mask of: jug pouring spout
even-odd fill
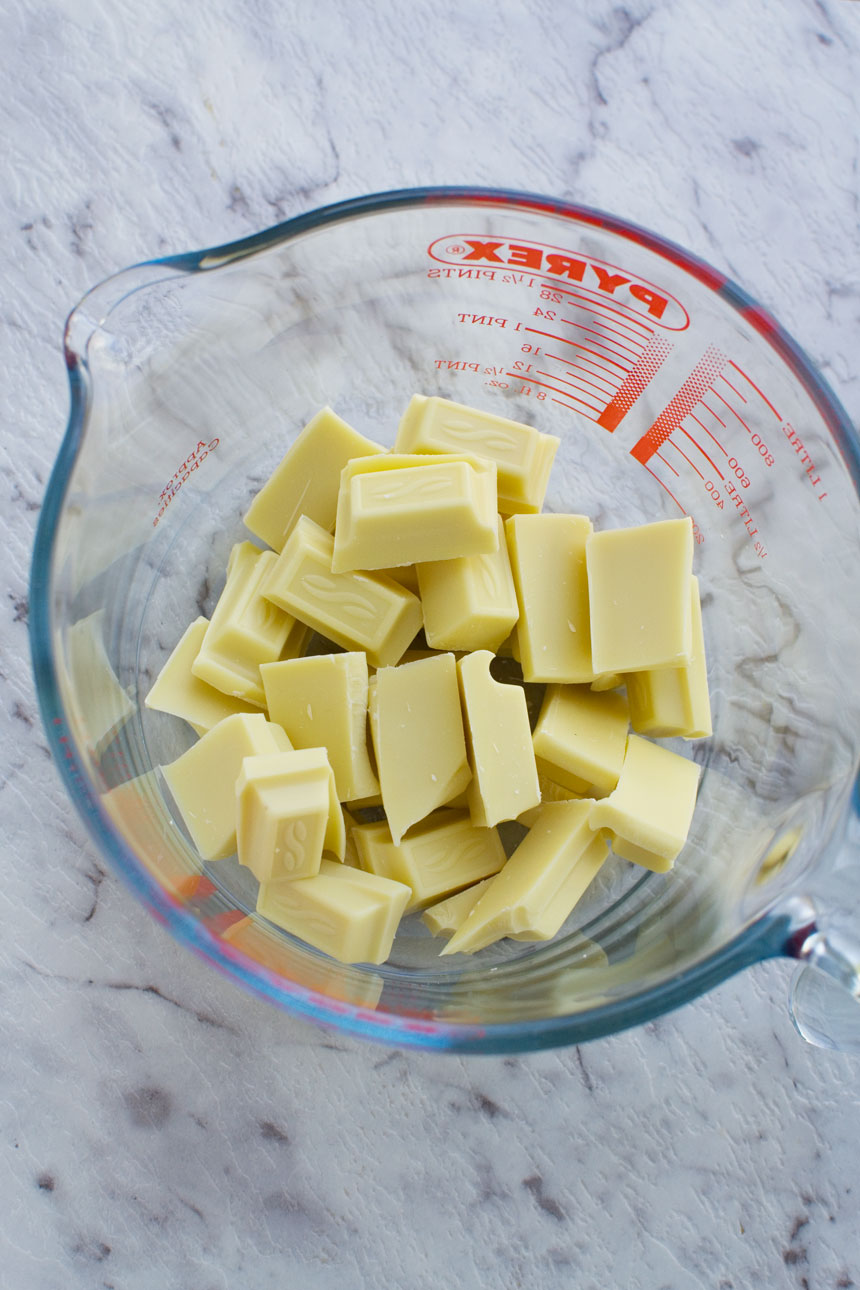
[[[793,897],[791,929],[783,952],[799,961],[791,986],[789,1005],[793,1022],[801,1035],[814,1045],[860,1056],[860,919],[842,911],[831,914],[804,898]],[[852,870],[855,877],[860,867],[860,817],[853,813],[848,827],[845,849],[837,859],[837,872]]]

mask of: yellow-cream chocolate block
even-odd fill
[[[452,798],[445,804],[447,808],[465,811],[468,812],[469,808],[468,791],[468,785],[467,788]]]
[[[542,802],[565,801],[584,795],[556,782],[547,774],[545,769],[539,769],[538,775]],[[531,821],[524,818],[522,822],[530,825]]]
[[[429,929],[434,936],[450,936],[458,929],[493,879],[488,877],[455,894],[435,903],[424,910],[421,920]]]
[[[525,681],[591,683],[595,675],[592,663],[588,589],[585,561],[586,543],[592,533],[592,522],[582,515],[516,515],[507,520],[505,528],[519,608],[519,617],[516,629],[519,658]]]
[[[513,819],[540,802],[541,797],[525,694],[521,686],[497,682],[489,672],[493,656],[489,651],[476,651],[458,660],[457,668],[472,778],[466,791],[473,825],[485,828]]]
[[[269,921],[256,914],[238,919],[220,932],[220,939],[228,947],[231,958],[238,952],[282,979],[290,979],[306,989],[331,994],[338,999],[357,1008],[371,1010],[378,1006],[385,981],[379,973],[366,969],[357,973],[340,974],[338,968],[325,957],[307,954]]]
[[[280,727],[268,721],[262,713],[230,715],[211,729],[175,761],[160,768],[194,843],[204,860],[216,860],[228,856],[236,850],[236,784],[245,758],[291,750],[290,741]]]
[[[264,596],[346,650],[364,650],[373,667],[391,666],[397,663],[423,625],[420,600],[401,585],[382,575],[362,572],[332,573],[333,537],[308,517],[302,516],[290,534],[264,587]]]
[[[587,540],[586,555],[591,622],[591,643],[595,674],[610,672],[627,673],[689,664],[692,648],[690,600],[693,542],[692,523],[689,517],[594,533]]]
[[[382,800],[381,793],[377,793],[370,797],[350,802],[349,804],[351,811],[357,811],[372,808],[382,808]]]
[[[229,560],[225,585],[215,607],[192,669],[194,676],[226,694],[264,708],[265,698],[259,670],[260,664],[298,653],[304,644],[307,634],[306,626],[263,597],[261,588],[276,563],[277,557],[270,551],[261,551],[248,541],[233,546]]]
[[[474,952],[503,937],[531,931],[547,909],[560,895],[576,866],[589,850],[595,836],[589,825],[589,815],[594,802],[587,800],[552,803],[543,806],[534,824],[498,874],[494,878],[441,953]],[[593,878],[593,863],[585,871]]]
[[[541,913],[533,918],[529,927],[511,934],[512,939],[524,941],[540,941],[552,939],[561,929],[608,857],[609,849],[607,842],[597,833],[587,845],[557,892],[547,903]]]
[[[695,806],[700,769],[694,762],[631,733],[617,788],[609,796],[593,805],[590,818],[591,827],[606,832],[615,853],[658,872],[669,870],[686,842]]]
[[[386,568],[375,572],[386,575],[415,594],[419,594],[419,588],[417,567],[413,564]]]
[[[591,682],[591,689],[596,692],[602,692],[619,688],[625,684],[625,676],[619,673],[602,673]]]
[[[628,733],[628,706],[626,696],[616,691],[594,692],[589,686],[548,686],[533,737],[533,745],[539,768],[549,779],[577,793],[603,797],[612,792],[618,781],[624,759]]]
[[[77,620],[68,630],[65,659],[60,661],[59,666],[67,662],[72,695],[76,696],[78,717],[89,747],[99,758],[136,709],[115,673],[105,646],[104,635],[104,609],[99,609]]]
[[[664,872],[672,867],[673,862],[668,862],[656,853],[626,840],[617,835],[612,841],[612,850],[618,856],[640,866],[656,872]]]
[[[338,574],[358,569],[371,570],[492,552],[498,549],[496,472],[494,464],[461,455],[438,456],[387,454],[350,461],[342,470],[335,531],[332,570]]]
[[[330,826],[330,769],[326,761],[315,755],[324,750],[314,749],[245,758],[236,785],[238,859],[261,882],[281,878],[294,879],[311,876],[319,871],[327,831],[333,832]],[[337,812],[341,830],[343,821],[338,803]]]
[[[317,875],[290,881],[282,879],[261,883],[256,911],[273,923],[341,962],[381,964],[389,957],[397,928],[410,896],[410,889],[403,884],[323,858]]]
[[[262,665],[261,670],[269,717],[283,727],[295,748],[326,748],[334,773],[339,801],[368,799],[379,792],[379,784],[371,766],[367,743],[368,671],[366,654],[351,650],[345,653],[318,655]]]
[[[516,624],[512,629],[508,637],[503,641],[495,652],[501,658],[511,658],[519,662],[519,651]]]
[[[437,657],[442,653],[448,653],[454,651],[449,651],[430,648],[409,648],[403,655],[400,661],[400,665],[425,659]],[[455,659],[461,655],[455,652],[454,653]]]
[[[467,757],[455,659],[451,653],[377,671],[370,693],[370,724],[383,805],[394,842],[399,843],[405,831],[464,790],[471,778]]]
[[[204,733],[226,717],[239,713],[259,712],[259,705],[253,705],[214,688],[194,675],[192,669],[208,626],[208,620],[201,615],[188,627],[160,671],[145,700],[145,704],[148,708],[176,716],[189,722],[198,734]]]
[[[631,724],[635,732],[658,737],[678,736],[694,739],[711,736],[712,730],[701,607],[698,581],[694,576],[691,580],[691,615],[692,649],[690,663],[681,667],[631,673],[626,678]]]
[[[353,831],[359,823],[352,814],[345,808],[341,807],[344,830],[344,848],[343,863],[354,868],[361,868],[360,858],[354,841]]]
[[[518,818],[518,822],[526,827],[531,828],[537,818],[543,804],[553,802],[577,800],[590,795],[586,792],[577,791],[554,782],[547,777],[543,763],[539,763],[538,777],[541,794],[541,803],[522,813]]]
[[[499,544],[496,552],[421,563],[416,568],[424,615],[424,629],[428,644],[435,648],[469,651],[486,649],[495,652],[514,628],[519,612],[502,521],[498,516],[497,525]]]
[[[538,432],[533,427],[441,398],[414,395],[400,422],[395,445],[395,452],[432,453],[466,453],[495,462],[498,474],[498,509],[504,514],[539,512],[543,504],[552,465],[560,441],[556,437]]]
[[[280,550],[301,515],[307,516],[329,532],[334,529],[341,470],[351,458],[383,453],[385,448],[359,434],[326,406],[306,425],[271,476],[254,498],[244,520],[247,527],[276,551]]]
[[[352,832],[363,870],[405,883],[412,893],[405,912],[411,912],[499,871],[505,863],[505,853],[497,830],[474,827],[465,811],[441,810],[415,826],[399,844],[394,843],[386,822],[357,825]]]
[[[525,941],[540,941],[550,939],[556,935],[607,857],[609,848],[599,834],[595,836],[557,893],[527,930],[510,933],[510,939]],[[490,884],[492,878],[488,878],[427,908],[420,918],[435,936],[450,936],[457,931]],[[598,955],[602,955],[604,964],[609,963],[598,947],[593,946]]]

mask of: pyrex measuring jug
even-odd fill
[[[795,986],[795,1019],[816,1041],[860,1049],[857,853],[843,840],[860,745],[860,526],[858,442],[843,411],[792,341],[737,287],[675,246],[611,216],[527,195],[436,188],[388,194],[325,207],[234,245],[135,266],[91,291],[68,320],[71,418],[44,504],[33,563],[31,641],[45,724],[69,790],[97,845],[172,932],[234,979],[290,1010],[394,1044],[495,1052],[579,1041],[634,1024],[689,999],[747,963],[782,952],[808,962]],[[561,439],[546,508],[588,514],[601,528],[687,514],[693,518],[714,715],[714,737],[692,746],[703,775],[690,840],[672,872],[658,876],[617,859],[592,887],[559,937],[545,945],[505,940],[470,959],[445,957],[417,920],[407,920],[385,967],[342,966],[256,918],[253,882],[234,860],[202,866],[163,791],[158,767],[179,754],[193,737],[179,721],[143,708],[146,690],[189,621],[211,608],[247,504],[311,414],[327,402],[365,434],[390,445],[402,410],[414,392],[438,394],[535,424]],[[817,911],[816,899],[837,878],[855,907]]]

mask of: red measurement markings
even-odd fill
[[[600,389],[601,393],[607,396],[614,395],[620,386],[620,382],[614,384],[590,368],[575,364],[571,364],[569,369],[566,369],[568,375],[575,378],[575,373],[582,371],[587,371],[592,378],[596,388]]]
[[[556,386],[527,377],[521,373],[511,372],[506,372],[505,375],[530,385],[534,385],[547,389],[571,399],[575,402],[581,402],[568,391],[560,389]],[[591,412],[599,412],[600,409],[582,401],[584,407],[588,408]]]
[[[756,392],[768,407],[780,423],[782,423],[782,418],[774,406],[763,392],[742,368],[732,360],[729,360],[729,365],[739,373]]]
[[[583,386],[588,386],[598,394],[604,400],[610,398],[616,387],[610,386],[607,389],[608,383],[601,385],[599,377],[595,380],[589,380],[578,375],[576,365],[572,365],[572,370],[566,369],[566,375],[572,378],[573,383]],[[589,371],[590,375],[596,377],[596,373],[591,372],[591,369],[580,369]],[[559,377],[555,379],[563,379]]]
[[[616,386],[620,384],[623,378],[619,373],[592,359],[586,358],[582,353],[573,357],[579,358],[582,363],[576,366],[583,366],[583,370],[589,370],[606,374],[599,379],[604,379],[608,383],[614,383]],[[630,369],[621,369],[622,373]]]
[[[721,480],[725,478],[722,472],[710,456],[701,445],[685,428],[682,423],[678,428],[683,433],[705,458],[717,473]],[[699,419],[693,417],[694,421]]]
[[[712,440],[724,455],[728,456],[727,451],[719,441],[708,428],[692,411],[689,415],[691,419],[695,421],[705,432]]]
[[[712,407],[702,398],[700,401],[701,406],[713,416],[723,428],[726,428],[726,423]],[[708,392],[713,392],[711,387],[709,387]]]
[[[733,406],[726,400],[714,389],[713,393],[737,419],[750,436],[753,433],[750,427]]]
[[[668,467],[676,477],[680,477],[679,472],[658,450],[654,455]]]
[[[586,326],[573,320],[563,318],[559,321],[565,324],[597,337],[597,342],[611,351],[636,357],[641,353],[644,340],[635,345],[623,344],[617,342],[605,342],[606,334],[611,332],[625,340],[632,339],[607,327],[603,323],[599,324],[602,330],[598,330]]]
[[[636,363],[624,379],[614,397],[604,410],[599,419],[599,424],[610,433],[614,432],[624,417],[647,387],[673,348],[673,344],[659,337],[650,340]]]
[[[572,370],[588,372],[593,378],[607,387],[614,393],[619,388],[623,378],[618,373],[602,367],[598,369],[597,365],[579,355],[573,355],[565,359],[559,360],[567,363]],[[578,358],[582,360],[579,362],[572,361]]]
[[[641,463],[649,474],[662,486],[679,508],[683,514],[687,514],[686,508],[683,506],[671,490],[665,483],[645,462]]]
[[[544,355],[556,362],[563,362],[565,366],[565,373],[578,382],[577,372],[587,372],[592,381],[583,381],[584,386],[591,384],[602,393],[614,393],[618,388],[618,377],[611,381],[606,377],[601,377],[591,368],[585,368],[576,362],[572,362],[568,359],[562,359],[561,353],[551,353],[544,349]]]
[[[606,363],[610,364],[621,372],[625,373],[630,370],[624,361],[620,362],[617,361],[601,351],[593,349],[578,342],[568,342],[591,356],[593,360],[599,359]],[[624,356],[619,354],[618,356],[623,360]],[[600,367],[603,364],[595,364]]]
[[[567,358],[544,351],[546,358],[566,365],[565,370],[566,376],[570,376],[575,384],[592,386],[603,398],[613,395],[618,388],[618,379],[610,380],[605,376],[601,376],[592,368],[573,363]],[[578,372],[587,372],[591,380],[578,376]],[[553,379],[563,379],[558,376]]]
[[[577,413],[596,423],[597,423],[597,417],[585,412],[579,407],[575,407],[557,398],[552,398],[550,401],[566,409]]]
[[[713,346],[709,346],[674,396],[649,429],[631,449],[631,455],[644,465],[681,424],[682,420],[698,405],[726,362],[725,356]]]
[[[719,379],[725,383],[737,396],[743,403],[748,403],[747,399],[735,385],[730,382],[723,372],[718,379]]]
[[[596,315],[603,314],[610,317],[620,325],[632,329],[636,327],[650,334],[654,334],[654,328],[636,318],[620,314],[619,307],[606,306],[580,293],[567,289],[562,288],[553,282],[550,287],[555,292],[568,296],[584,305],[586,309]]]
[[[695,464],[692,460],[674,440],[671,439],[667,441],[667,446],[670,446],[676,450],[685,460],[700,478],[704,480],[704,475]]]
[[[621,364],[617,363],[603,355],[589,349],[578,342],[538,329],[528,327],[523,330],[532,334],[541,335],[592,354],[595,359],[603,359],[611,364],[621,372],[626,373],[629,369]],[[595,361],[593,366],[603,367],[603,364]],[[604,367],[603,370],[610,371],[610,369]]]
[[[600,316],[589,320],[594,322],[600,327],[604,333],[611,334],[620,337],[623,341],[632,342],[641,351],[642,347],[649,342],[649,333],[643,334],[625,330],[621,331],[614,327],[609,327]]]
[[[576,378],[570,382],[566,379],[555,374],[538,370],[537,375],[549,378],[547,379],[558,381],[565,385],[570,385],[576,389],[581,389],[582,386],[590,383]],[[593,388],[599,396],[605,393],[595,386]]]

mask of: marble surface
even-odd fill
[[[0,340],[5,391],[0,443],[5,587],[0,602],[0,805],[5,843],[0,854],[0,1287],[33,1290],[400,1287],[623,1287],[627,1290],[729,1290],[758,1286],[843,1290],[860,1283],[858,1062],[804,1045],[785,1009],[790,965],[760,965],[673,1016],[585,1047],[514,1058],[454,1058],[388,1051],[318,1031],[242,995],[171,942],[97,856],[58,781],[39,722],[29,671],[27,580],[31,542],[50,465],[62,438],[67,396],[59,341],[64,315],[90,285],[134,260],[231,239],[333,199],[410,184],[473,183],[531,189],[613,210],[669,235],[730,273],[777,314],[826,374],[855,421],[860,421],[860,177],[858,163],[860,4],[853,0],[631,0],[626,4],[529,0],[283,4],[254,0],[104,5],[92,0],[8,1],[0,16],[2,298]]]

